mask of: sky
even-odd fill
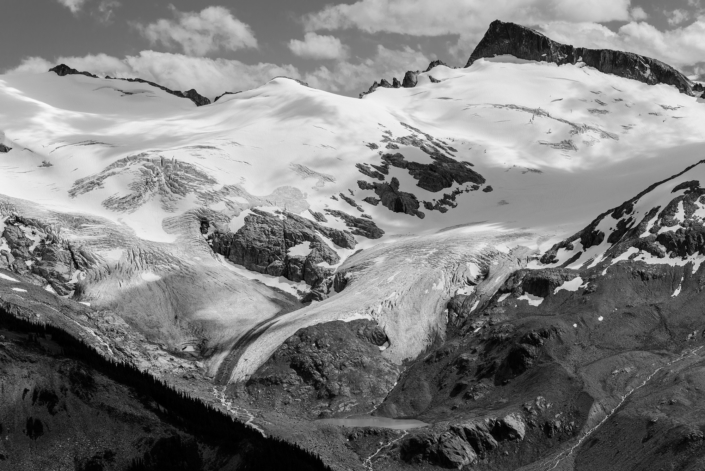
[[[511,21],[538,29],[555,40],[577,46],[627,50],[659,59],[694,77],[705,78],[705,0],[363,0],[342,2],[331,0],[2,0],[3,25],[0,29],[0,73],[43,72],[58,62],[100,75],[144,78],[181,91],[193,88],[211,98],[227,91],[238,91],[257,87],[280,75],[304,80],[312,87],[355,97],[379,79],[402,78],[406,70],[424,70],[433,59],[440,59],[452,66],[462,67],[492,20]]]

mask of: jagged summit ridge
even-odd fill
[[[122,80],[132,82],[144,83],[160,89],[172,95],[182,98],[186,98],[192,101],[198,106],[202,106],[211,104],[211,101],[207,98],[201,95],[194,89],[189,90],[185,92],[179,91],[175,91],[150,81],[138,78],[118,78],[107,76],[106,79],[117,80]],[[59,64],[48,71],[53,72],[60,76],[73,75],[84,75],[93,78],[101,78],[96,75],[83,71],[79,71],[70,67],[65,64]]]
[[[651,58],[628,52],[600,49],[592,49],[561,44],[530,28],[513,23],[495,20],[476,47],[465,66],[470,67],[476,60],[507,54],[522,59],[549,62],[561,65],[581,62],[602,72],[636,80],[652,85],[663,83],[674,86],[687,95],[693,96],[692,83],[681,73],[669,65]]]

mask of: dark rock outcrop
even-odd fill
[[[384,162],[391,166],[408,170],[414,179],[418,180],[417,184],[419,187],[432,192],[437,192],[452,186],[454,182],[460,184],[469,183],[482,184],[486,181],[482,176],[473,170],[470,163],[456,160],[440,152],[437,151],[428,153],[435,163],[429,164],[425,164],[407,161],[402,154],[398,153],[392,154],[384,154],[382,158]]]
[[[441,60],[435,59],[437,60],[432,61],[424,72],[428,72],[434,68],[438,66],[446,66],[447,68],[447,64]]]
[[[83,71],[79,71],[68,66],[64,64],[59,64],[48,71],[53,72],[59,76],[74,75],[82,75],[94,78],[100,78],[95,75],[88,72]]]
[[[5,144],[0,144],[0,153],[7,153],[11,151],[13,149],[9,147],[4,145]]]
[[[489,418],[482,420],[452,425],[446,431],[432,432],[423,431],[415,434],[403,441],[400,449],[402,461],[421,463],[426,462],[448,468],[460,469],[476,462],[479,457],[484,459],[503,442],[522,441],[526,434],[526,425],[521,413],[513,413],[501,418]]]
[[[355,241],[350,233],[322,226],[305,218],[287,212],[275,215],[264,211],[253,209],[251,214],[245,216],[245,225],[235,233],[224,233],[216,230],[208,239],[215,252],[224,256],[232,262],[243,266],[249,270],[274,276],[282,276],[296,282],[303,281],[312,286],[316,286],[333,273],[333,269],[321,265],[336,265],[341,259],[317,233],[324,235],[340,247],[350,249],[355,247]],[[309,243],[309,253],[305,255],[291,255],[287,252],[293,247]]]
[[[172,90],[153,82],[137,78],[116,78],[107,76],[106,79],[121,80],[132,82],[144,83],[160,89],[170,94],[181,98],[185,98],[190,100],[198,106],[202,106],[210,104],[211,102],[208,98],[201,96],[194,88],[185,92],[177,91]],[[60,76],[73,75],[82,75],[94,78],[100,78],[97,76],[90,73],[76,70],[64,64],[60,64],[50,69],[49,72],[53,72]]]
[[[361,173],[369,177],[377,179],[383,181],[386,176],[379,171],[370,167],[370,165],[365,163],[357,163],[356,166]]]
[[[217,102],[219,99],[224,97],[225,96],[229,95],[233,95],[241,93],[241,91],[237,91],[239,92],[225,92],[222,94],[216,97],[213,101],[213,103]]]
[[[418,75],[422,72],[418,70],[414,71],[407,71],[404,76],[403,80],[400,82],[397,78],[393,78],[391,85],[386,79],[383,79],[379,82],[375,81],[369,89],[365,92],[360,93],[358,97],[362,98],[366,95],[374,92],[378,87],[387,88],[412,88],[416,86],[418,82]],[[447,66],[442,60],[433,60],[423,72],[426,73],[435,67],[440,65]],[[438,81],[432,78],[431,77],[431,81]]]
[[[356,209],[361,212],[365,212],[364,211],[356,202],[353,198],[349,197],[343,193],[339,193],[340,198],[348,204]]]
[[[420,204],[416,196],[411,193],[400,191],[399,187],[400,185],[397,178],[393,177],[390,183],[385,182],[381,183],[374,182],[370,183],[363,181],[358,181],[358,186],[363,190],[373,190],[380,198],[381,204],[394,212],[399,213],[404,213],[424,219],[425,214],[419,210]]]
[[[49,285],[58,295],[65,296],[72,294],[79,286],[82,274],[97,264],[96,258],[86,250],[62,239],[56,235],[53,228],[35,220],[15,215],[8,218],[5,222],[5,227],[0,237],[4,238],[10,251],[3,250],[0,254],[0,268],[7,269],[24,276],[35,284],[44,286]]]
[[[399,367],[381,356],[379,347],[388,342],[386,334],[374,321],[356,320],[349,322],[335,321],[301,329],[278,348],[272,356],[248,381],[246,387],[252,398],[263,407],[273,407],[279,410],[287,410],[295,415],[310,418],[324,417],[344,413],[367,412],[384,399],[388,390],[392,388],[399,373]]]
[[[190,100],[198,106],[204,106],[212,103],[208,98],[201,96],[194,88],[185,92],[179,91],[175,91],[150,81],[138,78],[115,78],[115,80],[122,80],[130,82],[144,83],[160,89],[172,95],[182,98],[186,98]]]
[[[402,84],[403,89],[404,88],[411,88],[415,87],[418,82],[418,78],[419,72],[417,71],[407,71],[404,76]]]
[[[534,30],[517,24],[497,20],[492,22],[484,37],[478,44],[467,62],[466,67],[471,66],[476,60],[505,54],[512,55],[520,59],[550,62],[560,65],[581,62],[602,72],[640,81],[652,85],[663,83],[674,86],[684,94],[693,95],[692,84],[688,78],[669,65],[654,59],[628,52],[600,49],[591,49],[562,44],[554,41]]]
[[[700,182],[696,180],[687,181],[674,185],[671,181],[687,173],[697,166],[705,164],[704,160],[687,167],[684,171],[650,186],[633,198],[616,207],[601,214],[582,230],[553,246],[539,260],[545,264],[557,263],[559,259],[559,251],[564,250],[571,253],[571,257],[563,262],[562,266],[567,266],[580,258],[585,250],[607,241],[609,245],[601,256],[605,259],[618,256],[633,248],[657,258],[683,258],[697,254],[705,255],[705,226],[700,218],[695,215],[705,198],[705,188],[700,188]],[[670,197],[666,196],[651,208],[645,208],[642,216],[637,217],[635,207],[645,195],[650,193],[660,186],[673,186],[666,195],[684,191],[682,195]],[[606,233],[598,227],[604,227]],[[575,250],[579,246],[583,250]],[[610,224],[603,224],[607,220]]]
[[[384,231],[378,227],[373,221],[365,218],[358,218],[350,215],[342,211],[337,210],[325,209],[325,212],[344,221],[347,227],[352,229],[351,233],[372,239],[377,239],[384,235]]]

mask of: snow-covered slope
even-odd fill
[[[590,225],[573,236],[552,247],[541,259],[541,263],[551,265],[563,265],[569,268],[608,266],[623,260],[642,261],[651,264],[687,265],[692,263],[692,273],[696,272],[705,258],[705,229],[703,225],[705,218],[705,191],[700,186],[705,180],[705,161],[700,161],[676,175],[653,185],[618,207],[599,216]]]
[[[282,307],[283,294],[239,273],[212,253],[204,234],[239,231],[255,208],[281,218],[280,210],[319,224],[318,237],[340,256],[339,267],[367,266],[369,289],[350,289],[277,320],[274,336],[260,335],[237,354],[237,378],[252,372],[282,339],[304,324],[370,314],[386,327],[393,345],[384,353],[397,361],[414,356],[429,342],[434,329],[443,325],[443,299],[466,283],[458,274],[457,248],[464,247],[462,263],[505,252],[519,244],[542,251],[584,226],[585,221],[703,158],[705,105],[667,85],[649,85],[597,71],[580,63],[560,66],[503,56],[478,60],[465,70],[439,66],[419,75],[416,88],[380,89],[360,100],[329,94],[283,78],[201,107],[148,85],[74,75],[61,77],[51,74],[0,76],[0,127],[3,144],[12,150],[0,154],[0,192],[4,217],[21,207],[26,216],[65,221],[68,215],[79,215],[91,221],[64,229],[65,236],[99,256],[100,264],[79,289],[82,301],[117,308],[143,329],[175,346],[205,341],[212,375],[240,336],[293,306]],[[342,247],[321,233],[331,229],[352,232],[354,247]],[[433,270],[420,272],[408,253],[434,252]],[[349,216],[381,229],[380,238],[364,237]],[[398,315],[408,307],[419,308],[419,323]],[[404,302],[385,302],[392,291],[412,297]],[[306,256],[299,245],[284,247],[290,256]],[[394,270],[383,264],[386,250],[393,255]],[[284,281],[260,275],[272,287]],[[425,288],[435,295],[417,303]],[[352,253],[373,248],[354,257],[341,266]],[[370,268],[375,259],[383,269]]]

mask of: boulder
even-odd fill
[[[465,466],[473,464],[477,459],[477,455],[469,443],[453,432],[446,432],[439,437],[436,450],[439,464],[448,468],[453,468],[460,469]]]
[[[451,427],[452,430],[467,441],[478,455],[482,457],[493,450],[498,447],[498,443],[492,435],[491,430],[494,421],[490,419],[485,419],[487,420],[476,422],[475,421],[462,424],[458,424]]]
[[[416,86],[418,81],[418,79],[419,71],[407,71],[405,74],[404,79],[403,77],[402,87],[407,88],[412,88]]]
[[[492,430],[492,434],[496,439],[501,441],[506,440],[517,440],[519,441],[523,440],[526,432],[526,425],[522,416],[518,413],[511,413],[500,419],[497,419]]]

